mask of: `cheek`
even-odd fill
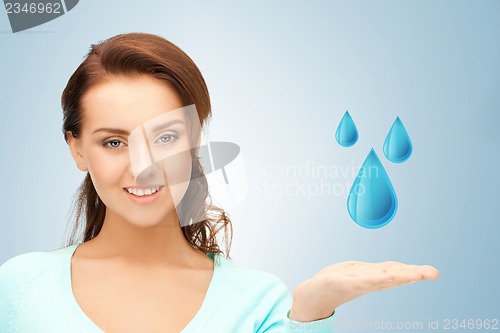
[[[115,185],[119,183],[127,169],[129,164],[128,154],[126,151],[122,152],[114,152],[98,151],[90,155],[90,156],[87,160],[87,165],[95,187],[98,193],[101,197],[105,196],[105,191],[109,190],[108,186]],[[128,184],[121,184],[120,185],[125,186]]]
[[[180,154],[176,156],[175,160],[169,159],[168,161],[168,165],[166,165],[166,173],[170,191],[175,205],[177,206],[183,197],[189,185],[191,179],[191,175],[192,163],[191,154],[189,150],[184,153]]]

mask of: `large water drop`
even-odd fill
[[[385,169],[373,148],[372,148],[365,160],[353,184],[349,194],[347,204],[349,213],[352,219],[359,225],[365,228],[373,229],[380,228],[388,224],[396,214],[398,203],[395,191]]]

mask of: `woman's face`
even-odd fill
[[[150,76],[145,75],[138,77],[110,77],[103,82],[90,88],[82,99],[82,120],[80,137],[76,139],[71,135],[67,135],[72,154],[80,169],[89,172],[98,195],[106,206],[106,218],[118,218],[139,226],[149,226],[164,223],[176,213],[175,206],[182,198],[187,188],[188,182],[177,181],[169,186],[167,180],[189,180],[191,173],[191,159],[190,150],[191,146],[185,124],[186,118],[182,112],[167,113],[184,106],[177,92],[167,84]],[[174,161],[168,160],[160,166],[167,179],[162,183],[136,185],[131,166],[128,141],[131,131],[143,125],[147,121],[156,117],[164,120],[165,116],[170,120],[174,120],[170,126],[162,128],[160,132],[151,134],[156,138],[150,148],[164,150],[170,155],[178,156]]]

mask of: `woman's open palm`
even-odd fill
[[[323,269],[311,278],[299,285],[294,294],[294,304],[290,313],[290,318],[299,321],[311,321],[330,316],[337,307],[358,297],[371,292],[389,289],[423,280],[436,280],[440,272],[432,266],[426,265],[410,265],[392,261],[377,263],[372,263],[353,261],[348,261],[331,265]]]

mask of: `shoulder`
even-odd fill
[[[219,257],[219,265],[217,273],[217,296],[218,304],[226,304],[230,305],[230,309],[225,308],[224,313],[231,312],[240,322],[244,317],[248,324],[258,328],[257,332],[272,331],[280,331],[283,327],[283,320],[292,303],[292,298],[288,289],[284,282],[274,274],[257,269],[240,266],[225,258]]]
[[[36,295],[40,291],[46,291],[50,285],[46,281],[53,281],[52,276],[61,270],[56,269],[62,266],[65,258],[70,255],[75,246],[70,246],[64,248],[46,251],[31,252],[15,256],[8,260],[0,266],[0,326],[10,332],[15,326],[15,322],[21,308],[25,305],[24,301],[27,295]],[[36,297],[31,299],[37,299],[33,304],[40,304],[39,300]],[[33,289],[34,284],[38,287]]]
[[[41,274],[53,267],[61,264],[68,252],[72,250],[74,246],[68,246],[68,247],[47,251],[42,251],[30,252],[18,255],[8,260],[0,266],[0,294],[13,290],[12,288],[23,284],[32,280]]]
[[[275,275],[258,269],[240,266],[229,259],[219,256],[218,257],[219,273],[223,278],[225,286],[234,289],[242,291],[246,293],[253,298],[258,299],[266,296],[275,297],[273,298],[280,296],[285,297],[289,295],[289,291],[288,288],[282,280]]]

